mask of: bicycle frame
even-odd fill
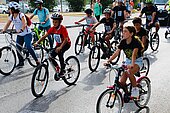
[[[12,33],[7,33],[10,35],[10,39],[7,39],[7,36],[6,38],[6,42],[10,44],[8,45],[10,48],[14,47],[18,53],[22,56],[23,59],[24,57],[24,56],[21,52],[16,46],[16,45],[20,47],[21,49],[22,50],[26,53],[28,53],[26,48],[25,48],[19,44],[17,43],[16,42],[13,38],[13,37]],[[26,58],[29,56],[26,54],[27,55]]]

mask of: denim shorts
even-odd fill
[[[135,64],[137,64],[140,68],[141,70],[143,63],[143,59],[144,58],[140,57],[135,60]],[[132,64],[132,60],[131,60],[127,58],[126,59],[125,64],[128,65]]]

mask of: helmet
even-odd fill
[[[90,9],[86,9],[85,12],[87,14],[92,14],[93,10],[92,12],[92,9],[88,8]]]
[[[38,4],[43,4],[43,1],[41,0],[37,0],[33,3]]]
[[[57,13],[53,13],[51,19],[58,20],[63,20],[63,16],[62,15]]]
[[[142,21],[140,17],[135,17],[132,22],[133,24],[137,23],[142,24]]]
[[[10,2],[8,6],[10,9],[13,8],[15,9],[13,10],[17,10],[18,9],[19,10],[20,9],[20,5],[16,2]]]
[[[111,15],[111,9],[107,8],[106,9],[105,8],[103,12],[104,14],[107,13]]]
[[[152,0],[145,0],[145,4],[153,4]]]

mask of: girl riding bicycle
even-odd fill
[[[87,32],[91,29],[92,25],[95,25],[93,24],[97,23],[97,21],[95,17],[93,16],[92,15],[93,11],[90,9],[86,9],[85,11],[86,15],[87,16],[83,18],[77,22],[75,22],[75,24],[79,24],[79,22],[81,22],[85,20],[86,20],[87,25],[90,25],[86,27],[86,34],[85,32],[86,36],[84,37],[83,46],[82,53],[84,51],[84,47],[85,41],[87,37],[88,33]],[[95,40],[94,38],[94,34],[95,30],[89,34],[92,39],[91,38],[93,45]]]
[[[54,58],[58,55],[60,63],[60,68],[61,66],[60,73],[61,74],[55,74],[55,80],[59,80],[64,74],[65,72],[64,68],[65,70],[64,57],[64,53],[70,48],[71,44],[70,37],[69,39],[68,33],[66,27],[65,28],[62,24],[61,26],[62,19],[63,21],[63,16],[60,14],[54,13],[51,18],[53,21],[53,27],[50,28],[47,33],[43,36],[34,44],[35,46],[43,40],[50,34],[52,34],[54,39],[55,39],[56,43],[55,49],[53,51],[52,49],[51,55],[52,59],[51,57],[52,63],[56,66],[56,70],[58,70],[58,66],[57,62],[52,58]]]
[[[27,26],[26,22],[26,18],[24,14],[20,12],[20,5],[16,2],[10,2],[9,5],[10,12],[10,16],[8,21],[4,27],[2,31],[3,32],[5,32],[10,25],[12,21],[14,25],[18,34],[17,35],[16,43],[20,44],[15,46],[20,50],[21,50],[21,47],[19,45],[23,46],[24,41],[25,43],[25,45],[28,50],[36,62],[38,66],[39,62],[40,63],[38,60],[32,47],[31,40],[32,42],[32,36],[31,29]],[[19,67],[17,68],[24,66],[24,60],[22,56],[17,52],[19,51],[16,51],[18,56],[19,62],[16,67]]]
[[[123,38],[120,43],[117,50],[115,52],[109,59],[107,62],[108,63],[109,63],[120,54],[120,51],[123,50],[126,56],[126,59],[125,63],[127,66],[127,71],[123,73],[121,77],[120,82],[123,86],[125,86],[127,78],[129,78],[132,85],[132,89],[131,96],[134,97],[138,97],[139,95],[139,89],[137,87],[136,79],[134,75],[134,74],[138,72],[142,66],[143,59],[142,58],[143,45],[139,38],[135,36],[136,32],[135,28],[132,26],[128,26],[123,28]]]

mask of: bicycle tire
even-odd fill
[[[96,71],[97,67],[98,68],[100,61],[100,47],[98,45],[94,45],[96,46],[93,46],[89,54],[89,57],[88,62],[89,68],[92,72]],[[93,59],[95,61],[93,64]],[[98,54],[95,54],[96,53]]]
[[[148,78],[144,76],[145,77],[143,77],[137,81],[138,86],[139,90],[139,100],[134,100],[135,103],[137,107],[142,108],[144,108],[148,103],[150,98],[151,92],[151,86],[149,78]],[[143,88],[146,86],[147,89]],[[146,94],[147,96],[142,96]],[[146,101],[144,98],[146,97]],[[145,81],[146,84],[144,84]]]
[[[116,51],[118,47],[117,47],[119,43],[118,41],[113,41],[111,44],[112,48],[111,46],[111,50],[112,54],[110,56]],[[120,53],[113,61],[112,59],[112,64],[115,64],[119,61],[120,57]]]
[[[43,48],[50,48],[50,43],[48,39],[44,39],[43,44]]]
[[[150,63],[148,58],[146,57],[143,58],[143,63],[142,67],[140,71],[140,75],[143,76],[147,76],[149,72],[150,68]]]
[[[116,94],[114,93],[115,91],[114,89],[106,89],[99,97],[97,101],[96,108],[96,112],[99,113],[110,113],[112,110],[112,113],[121,113],[122,108],[123,104],[121,93],[118,91],[116,91]],[[116,109],[114,108],[119,107]],[[105,99],[106,96],[106,101]],[[115,102],[117,103],[114,103]]]
[[[32,94],[36,97],[41,97],[45,91],[47,86],[49,77],[48,66],[47,65],[42,63],[42,64],[39,65],[35,70],[33,74],[31,84],[31,88]],[[39,92],[35,89],[40,86],[37,85],[43,86],[42,85],[44,86]],[[45,71],[41,70],[44,69],[45,69]]]
[[[80,73],[80,64],[78,59],[76,58],[78,57],[73,56],[69,56],[65,61],[66,66],[65,69],[66,72],[63,78],[62,78],[64,82],[68,85],[74,85],[77,81],[79,77]]]
[[[11,47],[7,46],[3,47],[0,49],[0,60],[1,64],[0,69],[0,73],[7,76],[8,75],[9,75],[13,72],[16,65],[16,55],[14,51]],[[11,66],[10,67],[10,68],[7,67]]]
[[[83,35],[79,35],[76,40],[75,45],[75,54],[78,55],[79,55],[82,49],[83,43]]]
[[[43,60],[44,56],[44,52],[42,47],[40,46],[36,46],[38,47],[34,47],[34,50],[36,55],[38,59],[38,61],[42,62],[41,61]],[[29,63],[32,67],[36,67],[37,66],[36,62],[33,58],[29,52],[29,56],[27,58]]]
[[[151,34],[150,41],[150,46],[153,51],[156,51],[158,49],[159,45],[159,41],[160,41],[158,33],[154,32]]]

